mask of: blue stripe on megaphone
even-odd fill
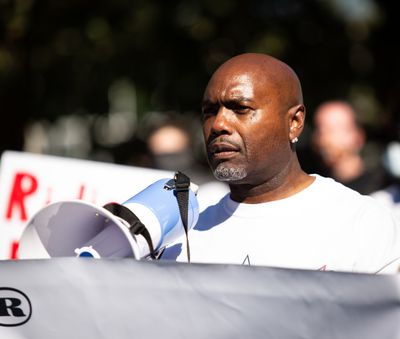
[[[164,188],[166,183],[171,179],[160,179],[123,203],[125,205],[133,203],[140,204],[148,208],[155,215],[159,222],[161,227],[161,238],[160,242],[155,249],[159,249],[166,241],[173,240],[183,234],[184,232],[180,216],[179,208],[174,189],[169,190]],[[188,225],[189,230],[194,226],[198,219],[199,207],[196,195],[189,188],[189,202]]]

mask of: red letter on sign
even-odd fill
[[[18,251],[19,243],[17,241],[13,241],[11,244],[10,257],[10,259],[18,259],[17,255]]]
[[[12,213],[15,207],[19,207],[20,211],[21,220],[23,221],[27,220],[27,216],[24,201],[26,197],[36,191],[38,184],[36,178],[30,174],[26,173],[17,173],[15,177],[14,183],[11,194],[8,206],[6,217],[8,219],[12,219]]]

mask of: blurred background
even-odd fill
[[[162,123],[184,126],[190,137],[190,157],[184,165],[209,175],[204,155],[199,117],[201,98],[208,79],[217,66],[231,56],[245,52],[268,53],[288,63],[297,73],[302,83],[307,113],[307,125],[297,148],[304,167],[309,172],[317,172],[316,157],[311,156],[314,124],[313,117],[319,105],[328,100],[344,100],[354,108],[357,124],[363,129],[364,141],[358,149],[365,167],[380,171],[387,146],[399,140],[400,70],[398,63],[399,39],[394,1],[356,0],[158,0],[116,0],[112,1],[62,0],[0,0],[0,108],[3,121],[0,125],[0,151],[16,150],[147,167],[162,167],[175,162],[172,157],[164,158],[150,148],[149,137]],[[166,151],[169,155],[184,151],[173,149]],[[377,186],[386,186],[384,179]]]

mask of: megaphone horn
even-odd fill
[[[199,207],[196,195],[198,187],[183,173],[177,171],[173,179],[160,179],[123,203],[110,203],[101,207],[79,200],[63,201],[50,204],[40,210],[29,220],[20,240],[18,255],[19,259],[34,258],[45,258],[67,256],[92,257],[96,258],[107,257],[133,257],[137,259],[155,257],[169,244],[185,233],[197,223],[199,212]]]

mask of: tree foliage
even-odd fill
[[[0,94],[3,120],[0,139],[1,150],[10,149],[20,150],[23,146],[23,132],[27,124],[38,119],[53,121],[63,114],[105,114],[109,109],[108,91],[112,83],[119,78],[128,78],[135,84],[139,117],[151,110],[174,110],[181,113],[198,112],[203,91],[210,74],[223,61],[236,54],[246,52],[262,52],[271,54],[290,64],[298,74],[303,84],[304,97],[309,117],[317,104],[324,100],[338,98],[351,100],[362,112],[363,121],[374,136],[394,135],[397,130],[391,130],[399,109],[399,70],[395,62],[397,47],[396,22],[393,17],[395,12],[389,3],[370,0],[348,1],[369,8],[370,12],[351,11],[351,7],[343,7],[344,1],[298,0],[197,0],[117,0],[113,1],[63,0],[1,0],[0,5]]]

